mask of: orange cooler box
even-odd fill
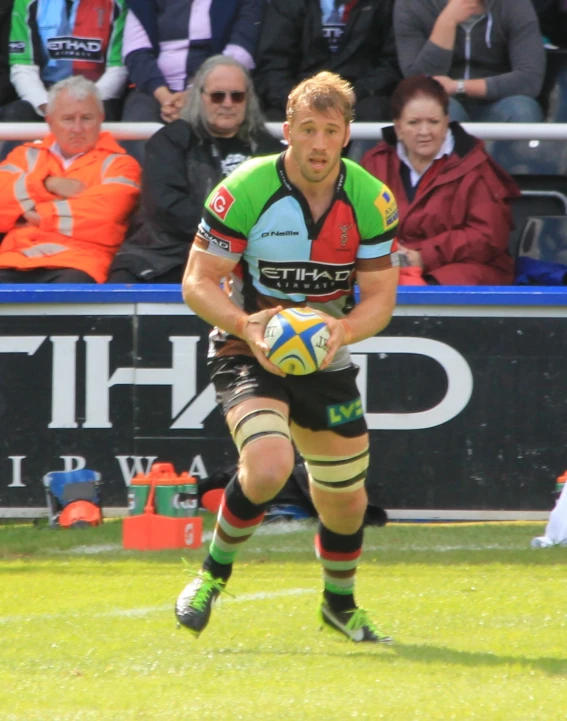
[[[172,549],[183,548],[200,548],[202,544],[202,517],[180,518],[173,518],[166,516],[161,516],[154,513],[145,513],[141,515],[124,518],[123,523],[123,545],[124,549],[147,550]]]
[[[194,509],[185,509],[185,517],[175,517],[173,507],[169,501],[173,491],[180,487],[185,488],[189,480],[187,473],[177,476],[173,467],[170,463],[153,464],[150,474],[144,477],[139,474],[133,481],[133,493],[129,503],[131,515],[123,520],[123,545],[124,549],[147,550],[190,548],[199,548],[202,544],[202,517],[189,515]],[[163,486],[167,493],[158,505],[167,510],[169,515],[156,514],[156,489]],[[191,485],[194,485],[196,499],[196,485],[191,477]]]

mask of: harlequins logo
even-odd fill
[[[348,232],[351,227],[354,224],[345,224],[337,226],[341,232],[340,243],[340,248],[346,248],[348,241]]]

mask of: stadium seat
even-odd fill
[[[355,162],[360,163],[364,153],[371,149],[379,142],[379,137],[369,139],[356,139],[351,141],[347,147],[346,152],[346,157]]]
[[[515,283],[521,285],[567,285],[567,215],[559,216],[532,216],[527,219],[518,246],[518,252],[515,261]]]
[[[485,143],[487,151],[494,159],[500,165],[511,175],[567,175],[567,143],[563,140],[503,140],[489,141]]]
[[[515,228],[510,232],[509,243],[509,248],[512,258],[516,256],[525,225],[528,218],[532,216],[567,216],[567,178],[559,176],[537,175],[515,175],[514,178],[521,190],[522,196],[512,201],[511,205]]]
[[[550,263],[567,263],[567,215],[548,216],[532,216],[527,219],[522,232],[518,246],[518,257],[525,257]]]

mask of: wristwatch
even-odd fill
[[[455,92],[456,96],[460,96],[461,97],[466,96],[465,85],[464,81],[465,80],[461,79],[457,81],[456,94]]]

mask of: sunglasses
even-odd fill
[[[245,101],[246,95],[246,91],[221,91],[209,92],[202,90],[201,92],[206,95],[208,95],[210,99],[213,104],[220,104],[224,102],[227,95],[229,95],[233,104],[240,104]]]

